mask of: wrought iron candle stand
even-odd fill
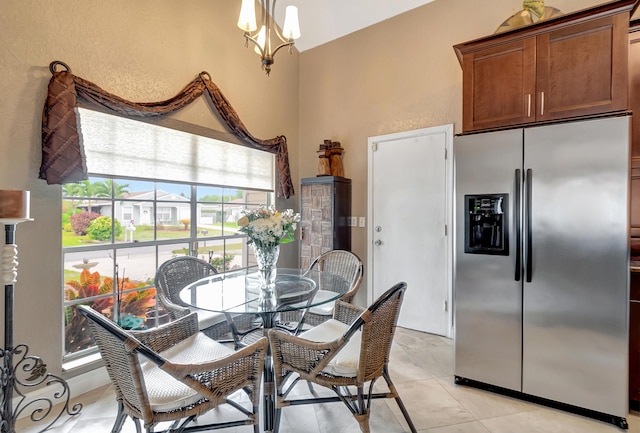
[[[4,323],[4,347],[0,355],[3,360],[0,379],[1,393],[1,410],[0,432],[5,433],[15,433],[15,422],[23,413],[28,414],[33,422],[47,424],[39,431],[44,431],[54,424],[64,413],[71,415],[76,415],[82,410],[82,404],[78,403],[69,407],[70,393],[69,386],[65,380],[46,371],[46,364],[38,356],[28,355],[28,345],[20,344],[14,347],[13,337],[14,285],[17,279],[17,246],[15,242],[15,231],[18,223],[34,220],[27,218],[0,218],[0,223],[5,225],[5,243],[2,255],[2,274],[5,286]],[[29,398],[26,392],[29,388],[39,387],[40,385],[53,386],[50,398],[46,396],[41,396]]]

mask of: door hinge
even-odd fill
[[[445,148],[444,151],[444,159],[447,160],[448,158],[448,149]]]
[[[445,225],[444,228],[444,235],[447,236],[448,236],[448,225]]]
[[[372,148],[371,146],[373,152],[377,151],[378,146],[377,143],[373,142],[375,143],[372,143]]]
[[[444,311],[447,312],[448,312],[448,301],[446,300],[444,300],[443,307],[444,307]]]

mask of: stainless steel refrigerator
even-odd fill
[[[456,236],[455,271],[455,375],[458,383],[476,382],[563,404],[609,416],[611,421],[624,428],[628,411],[628,311],[629,289],[628,213],[630,117],[622,116],[459,136],[454,139]]]

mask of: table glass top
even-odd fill
[[[197,308],[216,312],[245,313],[275,312],[301,309],[333,301],[349,290],[349,282],[344,278],[334,274],[314,270],[310,271],[299,269],[278,268],[276,286],[277,306],[267,308],[259,303],[260,288],[257,270],[247,270],[206,277],[187,286],[179,292],[181,300],[186,304]]]

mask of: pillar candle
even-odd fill
[[[30,218],[30,191],[12,190],[0,190],[0,218],[7,219],[26,219]]]

